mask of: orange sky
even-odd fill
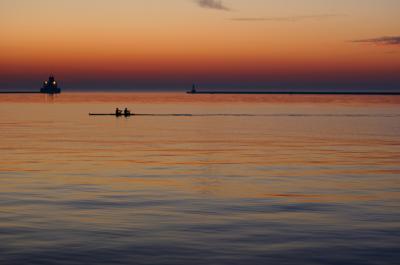
[[[72,0],[0,0],[0,89],[34,87],[50,73],[54,73],[67,89],[82,89],[111,88],[181,87],[194,82],[208,86],[226,85],[269,87],[305,87],[310,86],[333,87],[400,88],[400,37],[399,0],[366,0],[361,3],[357,0],[343,1],[298,0],[278,1],[252,0],[211,1],[179,0],[88,0],[84,1]],[[390,39],[379,39],[388,35]]]

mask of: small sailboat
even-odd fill
[[[189,94],[196,94],[197,92],[195,83],[194,85],[193,83],[191,91],[186,92]]]

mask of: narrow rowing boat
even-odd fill
[[[89,113],[89,116],[113,116],[120,117],[124,116],[125,117],[133,116],[135,115],[134,113],[126,114],[121,113],[123,114],[110,113],[106,114],[98,113]]]

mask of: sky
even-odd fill
[[[267,89],[359,89],[400,90],[400,1],[395,0],[180,0],[0,0],[0,89],[37,89],[50,73],[55,75],[62,87],[68,90],[118,90],[189,89],[193,82],[204,88]]]

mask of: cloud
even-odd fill
[[[221,10],[229,11],[230,9],[226,6],[225,6],[221,0],[195,0],[195,2],[197,2],[199,6],[204,7],[202,8],[207,8]]]
[[[246,21],[250,22],[265,21],[272,21],[293,22],[297,22],[305,20],[317,20],[331,18],[338,17],[342,17],[345,15],[341,14],[321,14],[319,15],[306,15],[298,16],[278,17],[249,17],[233,18],[230,20],[237,21]]]
[[[357,43],[366,43],[380,45],[400,45],[400,36],[385,36],[383,37],[368,39],[353,40],[352,42]]]

